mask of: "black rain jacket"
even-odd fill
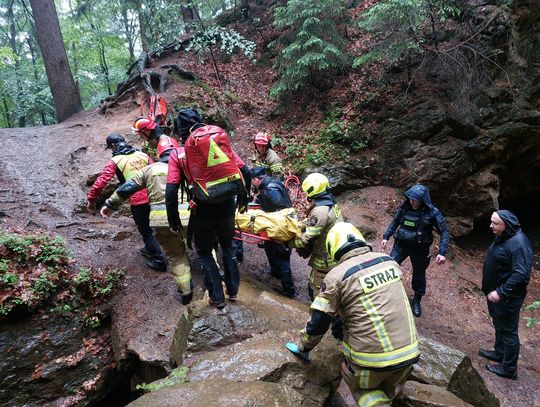
[[[524,298],[527,292],[526,288],[530,279],[533,259],[533,245],[521,229],[517,218],[512,212],[505,210],[500,210],[496,212],[505,224],[505,230],[500,236],[496,236],[495,241],[489,246],[483,267],[482,291],[487,295],[494,290],[504,299],[513,299]]]

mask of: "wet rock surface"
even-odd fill
[[[299,393],[290,387],[277,383],[264,382],[260,381],[238,382],[222,379],[213,379],[200,382],[187,383],[164,388],[156,392],[145,395],[128,405],[132,407],[193,407],[226,406],[248,407],[257,406],[302,406],[302,398]]]
[[[437,386],[411,381],[407,381],[402,387],[401,393],[397,398],[393,405],[400,407],[473,407],[445,389]]]

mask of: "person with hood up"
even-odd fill
[[[490,227],[495,235],[495,240],[489,247],[484,261],[483,270],[482,290],[487,297],[487,302],[489,313],[492,318],[495,331],[495,342],[493,350],[479,349],[479,355],[487,359],[500,364],[486,364],[487,370],[499,376],[512,379],[517,379],[517,365],[520,347],[518,332],[520,310],[527,292],[527,286],[531,276],[533,256],[533,247],[530,241],[521,229],[518,219],[513,213],[507,210],[498,210],[492,214]]]
[[[436,263],[441,266],[446,260],[446,255],[450,239],[446,221],[440,210],[432,204],[428,188],[420,184],[415,184],[404,193],[406,199],[398,210],[383,236],[380,246],[384,251],[390,238],[393,235],[395,240],[390,256],[400,265],[409,256],[413,267],[412,285],[414,293],[412,304],[413,314],[417,317],[421,317],[421,299],[426,291],[426,271],[431,259],[430,247],[433,242],[433,228],[440,234],[439,248]]]
[[[179,147],[176,140],[168,136],[162,136],[158,142],[157,149],[159,161],[147,166],[140,170],[127,182],[118,188],[106,201],[100,212],[104,219],[108,217],[129,197],[141,190],[147,188],[150,202],[150,225],[154,230],[157,240],[161,245],[169,261],[171,272],[173,273],[177,289],[181,297],[182,304],[187,305],[192,301],[192,285],[189,261],[185,248],[185,239],[183,229],[171,230],[168,223],[165,198],[169,156],[173,151]]]
[[[289,247],[294,247],[302,257],[310,257],[309,265],[312,269],[309,277],[308,286],[308,292],[312,302],[319,292],[321,284],[327,273],[336,265],[336,261],[329,257],[328,253],[325,247],[325,241],[329,230],[333,227],[335,223],[343,221],[340,209],[335,198],[330,191],[330,184],[328,178],[324,175],[320,173],[311,173],[305,179],[302,184],[302,189],[307,195],[310,204],[308,216],[303,222],[303,231],[300,237],[293,240],[289,243]]]
[[[266,174],[266,167],[255,167],[250,170],[252,183],[258,193],[255,203],[260,204],[262,210],[266,212],[273,212],[292,207],[291,201],[286,188],[283,182]],[[267,256],[270,267],[270,275],[281,280],[284,295],[290,298],[295,297],[295,288],[292,276],[291,265],[290,261],[291,255],[291,249],[284,243],[271,240],[266,240],[263,244],[265,252]]]
[[[96,203],[97,199],[110,180],[116,175],[121,184],[123,184],[134,176],[137,171],[152,163],[152,161],[147,154],[137,150],[130,145],[126,143],[124,137],[117,133],[113,133],[106,137],[106,149],[111,149],[112,153],[112,157],[106,164],[95,181],[87,195],[87,210],[93,213],[96,209]],[[154,235],[149,223],[150,205],[147,190],[143,189],[134,194],[130,198],[130,207],[133,219],[144,242],[144,248],[140,249],[139,253],[147,258],[146,264],[151,268],[158,271],[165,271],[165,265],[160,247]]]

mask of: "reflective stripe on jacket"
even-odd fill
[[[339,313],[345,327],[342,350],[349,362],[367,368],[385,368],[415,360],[419,355],[417,332],[407,296],[401,280],[401,269],[393,259],[383,253],[372,253],[366,246],[347,252],[341,262],[326,275],[320,292],[311,305],[312,310],[320,311],[333,316]],[[312,349],[320,340],[322,335],[310,336],[305,329],[302,333],[302,341],[305,348]]]

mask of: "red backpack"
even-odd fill
[[[187,164],[186,175],[193,188],[193,193],[197,201],[201,203],[213,204],[218,203],[237,195],[245,192],[243,178],[234,157],[234,153],[229,138],[224,130],[218,126],[206,125],[192,132],[185,143],[185,151]]]

